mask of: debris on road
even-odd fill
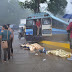
[[[34,54],[37,56],[38,54],[39,53]]]
[[[71,53],[61,49],[56,49],[58,50],[50,50],[45,53],[48,54],[52,54],[57,56],[64,57],[68,58],[71,57]]]
[[[40,53],[46,53],[46,51],[44,47],[43,49],[39,50]]]
[[[43,59],[43,61],[46,61],[46,59]]]

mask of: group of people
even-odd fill
[[[14,39],[14,35],[13,30],[8,26],[11,24],[6,24],[8,25],[3,25],[2,28],[1,33],[0,31],[0,61],[2,57],[1,58],[2,51],[1,50],[3,50],[3,52],[4,56],[2,61],[5,62],[7,61],[7,57],[9,61],[10,60],[10,56],[13,56],[13,50],[12,43]],[[1,43],[3,41],[7,41],[8,45],[8,48],[2,48]]]

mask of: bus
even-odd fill
[[[26,18],[26,36],[25,36],[27,41],[36,41],[47,40],[50,41],[48,40],[53,41],[67,41],[68,40],[67,36],[68,38],[66,28],[68,24],[68,23],[56,17],[45,12],[41,12],[43,13],[38,13],[30,15]],[[37,28],[36,24],[37,18],[40,22],[41,26],[39,31],[39,35],[37,35]]]

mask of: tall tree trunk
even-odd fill
[[[37,13],[40,12],[39,7],[40,7],[39,3],[40,5],[40,0],[37,0]]]

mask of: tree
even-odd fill
[[[59,14],[57,13],[61,14],[60,13],[62,14],[63,13],[65,8],[67,4],[67,1],[65,0],[51,0],[47,2],[47,0],[30,0],[32,1],[27,2],[29,1],[25,1],[23,4],[23,2],[19,2],[19,5],[23,8],[28,8],[32,10],[36,13],[40,11],[39,10],[40,5],[38,4],[46,2],[48,5],[48,11],[52,12],[54,15]]]
[[[27,8],[31,9],[32,10],[36,13],[40,11],[39,10],[40,5],[38,4],[46,2],[46,0],[30,0],[32,1],[27,2],[29,1],[25,1],[23,4],[23,2],[19,2],[19,4],[21,7],[26,9]]]
[[[54,14],[55,15],[59,13],[59,14],[63,14],[64,13],[64,9],[65,9],[67,5],[67,1],[65,0],[50,0],[48,4],[48,10]]]

